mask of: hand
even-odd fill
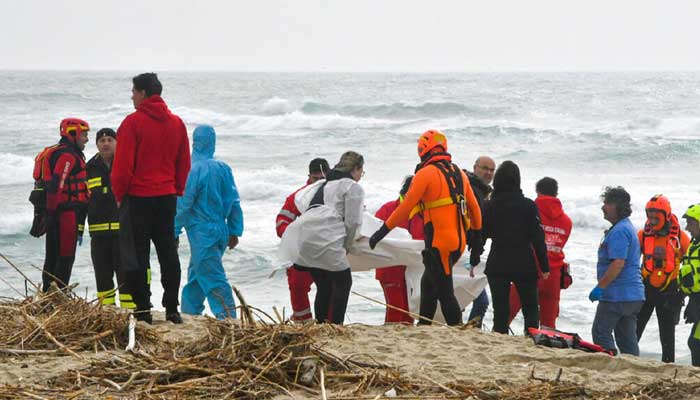
[[[383,224],[370,238],[369,241],[369,245],[372,250],[376,247],[377,243],[383,239],[390,231],[390,229],[385,225],[387,224]]]
[[[467,233],[467,249],[472,253],[476,252],[480,256],[483,252],[483,243],[482,234],[481,230],[468,230]]]
[[[83,240],[83,236],[79,234],[77,237],[77,240],[78,246],[82,246]]]
[[[238,244],[239,240],[237,236],[231,235],[229,238],[228,244],[228,248],[230,249],[234,249]]]
[[[549,278],[550,274],[550,272],[546,272],[542,274],[542,278],[543,280],[547,280]]]
[[[603,290],[598,286],[596,286],[596,287],[592,289],[589,295],[589,300],[592,302],[599,301],[601,297]]]

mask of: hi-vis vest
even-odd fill
[[[674,224],[670,227],[668,235],[661,237],[655,235],[653,231],[649,227],[645,227],[642,240],[643,260],[641,272],[643,280],[653,287],[663,291],[677,278],[680,261],[682,257],[681,250],[681,245],[679,236],[680,232],[678,225]],[[660,240],[663,244],[659,245]]]
[[[689,247],[687,253],[682,259],[682,263],[678,274],[677,281],[680,289],[683,293],[688,294],[700,293],[700,240],[694,240]]]

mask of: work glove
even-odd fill
[[[482,234],[481,230],[468,230],[467,233],[467,249],[472,253],[476,253],[480,256],[483,252],[483,241]]]
[[[390,229],[385,225],[387,224],[383,224],[370,238],[369,241],[369,245],[372,250],[376,247],[377,243],[383,239],[390,231]]]
[[[83,241],[83,237],[80,233],[77,237],[77,240],[78,246],[82,246]]]
[[[697,301],[693,301],[692,297],[685,309],[684,316],[685,323],[694,323],[700,321],[700,309],[699,305]]]
[[[592,289],[589,295],[589,300],[592,302],[599,301],[601,297],[603,290],[598,286],[596,286],[596,287]]]
[[[470,261],[470,265],[473,267],[476,267],[480,262],[480,255],[477,251],[473,250],[472,250],[469,257]]]

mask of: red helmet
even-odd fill
[[[421,135],[418,140],[417,148],[419,157],[423,158],[427,154],[432,150],[437,147],[441,147],[443,151],[447,151],[447,140],[444,134],[437,130],[428,130]]]
[[[663,220],[659,224],[658,228],[662,227],[669,219],[671,215],[671,206],[670,202],[667,197],[661,194],[657,194],[652,197],[646,204],[645,211],[650,212],[657,212],[663,214]]]
[[[90,131],[89,124],[85,121],[81,119],[75,118],[66,118],[61,121],[60,126],[60,136],[67,138],[70,142],[76,143],[78,137],[84,132]]]

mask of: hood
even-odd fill
[[[192,162],[205,160],[213,158],[215,150],[215,144],[216,140],[215,135],[215,131],[213,127],[209,125],[200,125],[194,130],[193,135]]]
[[[511,161],[504,161],[498,168],[495,173],[493,181],[494,194],[506,192],[521,192],[520,184],[521,184],[520,172],[518,166]]]
[[[555,197],[544,195],[538,195],[535,202],[541,214],[546,217],[550,219],[556,219],[560,217],[563,213],[563,208],[561,203],[559,199]]]
[[[170,117],[171,113],[163,99],[158,95],[152,95],[141,102],[136,108],[137,110],[146,113],[150,117],[159,121],[165,121]]]

